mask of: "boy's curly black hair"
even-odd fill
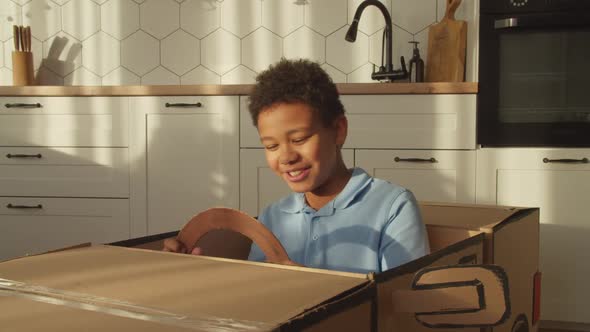
[[[305,59],[289,60],[284,58],[259,74],[249,100],[249,110],[254,124],[257,128],[258,117],[261,111],[277,103],[295,103],[300,102],[306,104],[318,113],[324,127],[331,126],[335,119],[344,114],[344,108],[340,100],[336,86],[328,74],[316,63]]]

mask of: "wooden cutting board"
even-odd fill
[[[466,45],[467,23],[464,21],[454,19],[455,12],[461,3],[461,0],[446,0],[446,10],[444,18],[438,23],[429,28],[429,33],[425,80],[428,82],[464,82]]]

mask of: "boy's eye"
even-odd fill
[[[265,148],[266,150],[273,151],[277,149],[278,147],[278,145],[277,144],[273,144],[271,145],[266,145]]]
[[[300,138],[294,139],[291,141],[294,143],[301,143],[305,142],[308,138],[309,137],[302,137],[304,138]]]

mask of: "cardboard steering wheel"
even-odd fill
[[[211,208],[200,213],[193,217],[182,229],[177,236],[177,240],[187,248],[188,252],[192,251],[200,238],[209,232],[216,230],[227,230],[239,233],[251,239],[262,251],[266,255],[266,262],[287,265],[300,265],[290,260],[284,248],[276,237],[262,224],[255,219],[240,211],[228,208]]]

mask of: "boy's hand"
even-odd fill
[[[175,238],[168,238],[164,240],[164,244],[163,251],[179,253],[187,253],[187,250],[185,246],[179,241]]]
[[[168,238],[164,240],[164,246],[162,250],[167,252],[184,253],[184,254],[188,253],[188,251],[186,247],[179,241],[175,238]],[[190,253],[190,254],[195,255],[201,255],[202,253],[202,249],[198,247],[195,247]]]

